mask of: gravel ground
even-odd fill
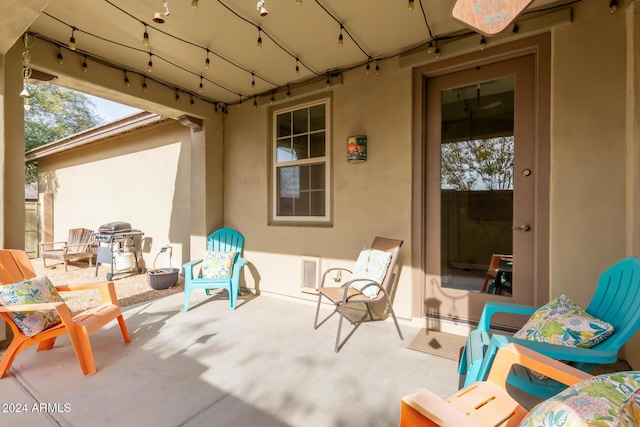
[[[54,285],[102,282],[106,281],[106,276],[110,271],[110,266],[99,265],[97,278],[95,264],[90,268],[88,262],[69,262],[67,272],[64,271],[64,265],[53,260],[47,260],[47,265],[45,269],[41,258],[31,260],[33,267],[38,275],[46,275]],[[148,283],[147,272],[139,274],[118,274],[111,280],[115,283],[116,294],[121,306],[128,306],[183,291],[182,276],[176,285],[164,290],[154,290]],[[84,291],[66,292],[61,293],[71,312],[74,313],[100,304],[99,291],[93,290]]]

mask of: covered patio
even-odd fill
[[[400,340],[391,322],[371,322],[362,324],[339,353],[332,351],[338,322],[335,315],[317,330],[313,330],[314,306],[262,295],[245,302],[235,311],[230,311],[226,298],[208,298],[202,293],[194,293],[190,312],[182,312],[182,292],[122,309],[133,341],[124,344],[116,323],[93,335],[91,341],[98,372],[92,376],[83,377],[67,336],[61,336],[53,350],[38,353],[32,348],[19,354],[9,374],[0,381],[0,401],[7,405],[15,405],[14,410],[2,413],[2,423],[14,426],[104,426],[108,425],[199,426],[388,426],[397,425],[401,397],[425,385],[443,397],[457,390],[456,362],[408,349],[406,340]],[[405,322],[401,326],[404,337],[413,337],[419,330]],[[331,311],[324,309],[320,313],[327,316]]]

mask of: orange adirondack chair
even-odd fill
[[[117,298],[113,282],[98,283],[54,286],[58,292],[94,289],[99,289],[101,297],[101,304],[72,316],[67,306],[64,302],[0,306],[0,316],[10,325],[14,336],[8,348],[0,361],[0,378],[4,378],[13,361],[18,353],[34,344],[38,344],[38,351],[51,349],[54,345],[57,336],[68,333],[84,376],[96,373],[96,369],[90,344],[89,335],[99,330],[112,320],[117,319],[125,342],[130,342],[130,338]],[[34,278],[36,274],[26,253],[20,250],[0,250],[0,284],[11,284]],[[61,318],[61,323],[51,327],[31,337],[25,335],[9,316],[9,312],[21,312],[34,310],[55,310]]]

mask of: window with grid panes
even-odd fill
[[[296,222],[305,223],[329,221],[329,172],[329,99],[274,111],[273,116],[274,121],[273,216],[274,222]]]

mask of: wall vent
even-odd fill
[[[321,258],[317,257],[302,257],[301,262],[301,290],[305,292],[317,294],[321,279]]]

